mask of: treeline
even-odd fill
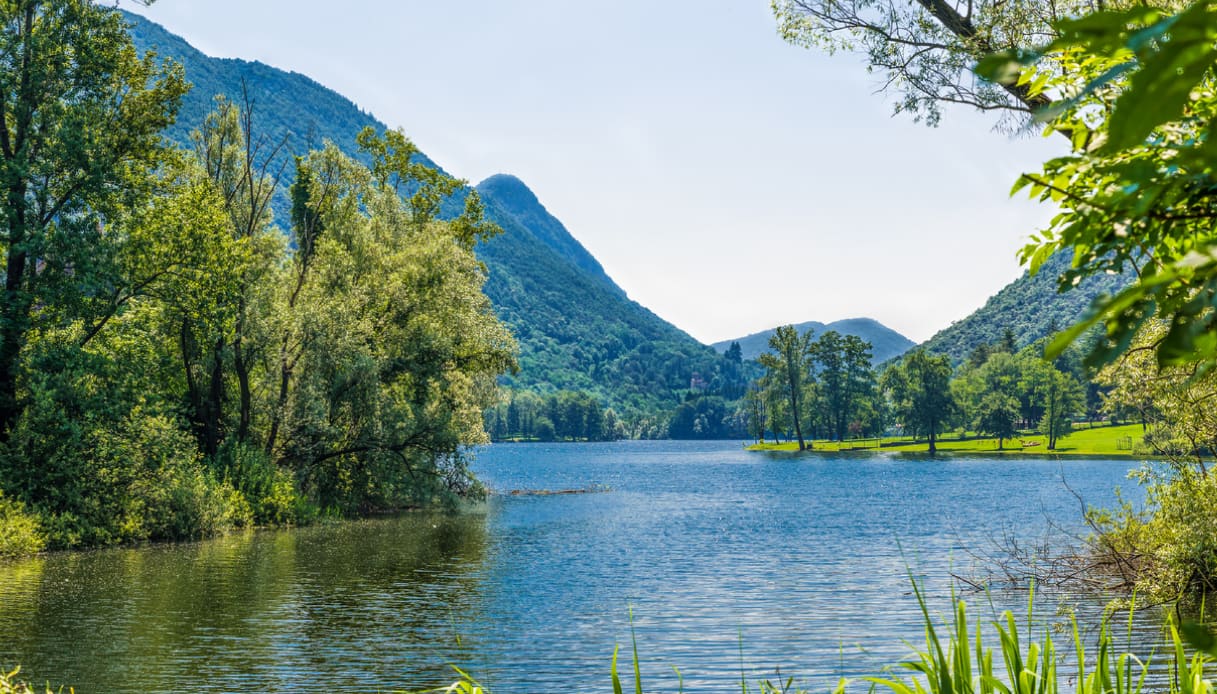
[[[1106,386],[1095,383],[1095,375],[1083,367],[1080,347],[1050,362],[1043,359],[1043,340],[1017,351],[1013,334],[1008,330],[1000,341],[978,346],[958,369],[953,368],[948,357],[915,349],[877,374],[870,362],[869,345],[857,338],[826,332],[816,340],[810,331],[801,334],[788,325],[778,330],[770,340],[771,351],[760,358],[767,372],[749,391],[744,404],[749,435],[761,441],[767,436],[797,440],[803,449],[816,439],[842,440],[885,435],[902,435],[926,439],[932,452],[943,434],[956,431],[962,438],[970,433],[998,438],[999,447],[1021,432],[1032,431],[1046,435],[1048,449],[1054,449],[1059,439],[1069,434],[1076,419],[1098,419]]]
[[[442,221],[438,208],[463,184],[417,161],[415,148],[401,133],[364,131],[358,140],[366,166],[328,144],[296,158],[290,219],[274,220],[270,211],[283,171],[273,163],[286,143],[260,137],[252,111],[219,99],[186,151],[169,148],[162,137],[188,87],[178,67],[136,54],[121,15],[111,7],[82,0],[56,0],[1,7],[0,41],[12,59],[0,63],[0,94],[6,101],[0,145],[0,183],[5,190],[0,232],[6,261],[0,311],[0,510],[9,527],[26,528],[27,549],[197,537],[252,523],[296,523],[321,513],[350,514],[434,502],[479,492],[465,465],[464,448],[485,440],[481,413],[493,396],[495,376],[513,365],[514,344],[480,291],[485,277],[472,248],[497,229],[484,221],[477,195],[469,195],[462,215]],[[47,47],[73,47],[71,61]]]
[[[747,431],[739,403],[759,369],[757,363],[744,361],[739,344],[733,344],[724,354],[702,364],[706,368],[676,381],[678,373],[686,373],[689,365],[681,359],[668,362],[669,375],[663,377],[673,382],[668,396],[671,407],[659,407],[628,398],[619,410],[621,392],[609,384],[610,398],[580,390],[563,390],[551,393],[540,393],[522,388],[504,387],[501,398],[484,412],[485,429],[495,441],[600,441],[627,439],[743,439]]]
[[[629,438],[629,430],[613,409],[604,407],[597,398],[583,392],[563,391],[543,396],[530,391],[505,390],[503,399],[484,413],[485,429],[494,441],[609,441]]]

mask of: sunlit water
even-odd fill
[[[934,610],[948,611],[951,573],[972,576],[976,554],[992,551],[995,538],[1037,538],[1051,522],[1077,529],[1081,515],[1075,492],[1094,505],[1111,504],[1117,484],[1135,500],[1139,491],[1125,480],[1129,461],[941,458],[821,454],[800,456],[746,453],[738,442],[627,442],[607,444],[497,445],[481,451],[476,469],[494,490],[607,489],[576,495],[496,496],[476,513],[423,514],[291,531],[252,533],[197,544],[58,554],[0,567],[0,666],[19,662],[30,679],[74,684],[77,692],[383,691],[451,682],[450,664],[461,666],[498,692],[610,691],[607,670],[615,643],[629,650],[631,609],[647,689],[675,690],[677,666],[688,691],[727,691],[740,679],[791,673],[805,686],[827,691],[839,676],[870,674],[908,654],[906,642],[922,639],[920,612],[911,592],[908,570],[923,578]],[[971,594],[973,614],[1026,606],[1026,592]],[[1076,607],[1092,622],[1101,601],[1081,600]],[[1151,639],[1156,626],[1147,618],[1138,638]],[[1055,603],[1042,609],[1050,621]]]

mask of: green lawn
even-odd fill
[[[1056,450],[1047,450],[1046,436],[1036,434],[1027,434],[1004,441],[1004,449],[999,452],[997,439],[971,436],[960,441],[958,431],[938,440],[938,452],[948,452],[1053,455],[1079,455],[1144,458],[1144,455],[1134,455],[1130,445],[1140,441],[1142,430],[1139,424],[1090,428],[1083,424],[1067,437],[1058,440]],[[885,452],[926,452],[929,444],[924,440],[915,442],[909,437],[842,442],[814,441],[812,450],[881,450]],[[797,451],[797,443],[767,443],[750,446],[749,450]]]

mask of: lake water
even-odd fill
[[[496,496],[474,513],[418,514],[290,531],[249,533],[196,544],[58,554],[0,567],[0,666],[20,662],[26,677],[74,685],[77,692],[383,691],[451,682],[449,663],[465,668],[497,692],[610,691],[607,669],[615,643],[628,652],[632,618],[648,690],[676,691],[675,665],[683,674],[686,691],[726,691],[744,670],[749,679],[787,672],[809,687],[826,691],[841,675],[871,674],[903,657],[923,633],[907,571],[923,578],[934,608],[949,611],[950,574],[971,575],[975,554],[992,550],[995,537],[1037,538],[1051,522],[1077,529],[1081,513],[1075,492],[1094,505],[1110,504],[1118,484],[1135,500],[1140,491],[1125,478],[1130,461],[908,457],[825,453],[801,456],[744,452],[739,442],[625,442],[600,444],[499,444],[481,451],[475,469],[494,490],[602,489],[577,495]],[[999,591],[969,597],[973,614],[1026,606],[1026,593]],[[1091,619],[1100,602],[1082,599],[1078,610]]]

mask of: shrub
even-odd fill
[[[21,502],[5,498],[0,492],[0,559],[21,557],[39,552],[45,547],[45,539],[39,518],[27,512]]]
[[[1183,598],[1204,600],[1205,596],[1217,590],[1217,516],[1212,512],[1217,506],[1217,476],[1200,470],[1182,469],[1146,468],[1138,474],[1147,491],[1146,509],[1140,512],[1123,500],[1115,510],[1090,509],[1086,515],[1095,531],[1091,544],[1100,563],[1121,579],[1122,586],[1153,602],[1170,602]]]
[[[316,516],[316,510],[300,493],[294,476],[291,471],[275,465],[261,448],[237,443],[227,443],[213,460],[212,467],[218,477],[229,482],[248,500],[254,522],[261,525],[286,526],[305,523]]]

